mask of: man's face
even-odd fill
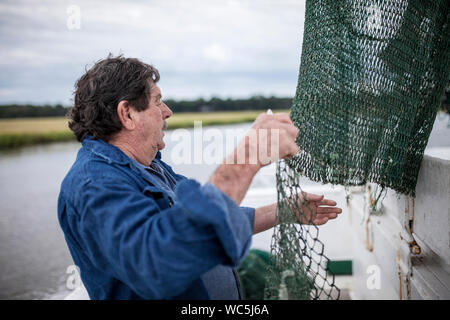
[[[138,128],[139,139],[143,145],[141,146],[150,152],[152,151],[156,152],[164,148],[165,144],[163,140],[164,135],[163,130],[167,128],[166,119],[172,116],[172,112],[162,100],[161,89],[154,83],[151,85],[149,105],[147,109],[138,113],[137,130]]]

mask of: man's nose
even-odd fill
[[[166,119],[172,116],[173,114],[172,110],[164,103],[164,110],[163,115],[165,120]]]

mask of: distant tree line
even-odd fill
[[[175,112],[203,112],[226,111],[253,110],[265,110],[269,108],[276,110],[277,109],[291,109],[292,98],[282,98],[274,97],[254,96],[247,99],[222,99],[214,97],[208,100],[201,99],[193,100],[176,100],[170,99],[163,101]]]
[[[0,105],[0,118],[11,118],[34,117],[58,117],[65,116],[70,108],[68,107],[64,107],[59,104],[53,106],[49,105],[38,106],[29,104],[23,105],[11,104],[13,105]]]
[[[214,97],[208,100],[203,99],[191,100],[178,100],[168,99],[163,101],[175,112],[203,112],[226,111],[249,110],[264,110],[268,108],[275,109],[290,109],[293,98],[264,97],[262,96],[256,96],[246,99],[222,99]],[[71,107],[65,107],[59,104],[53,106],[49,105],[40,106],[27,104],[25,105],[12,104],[10,105],[0,105],[0,118],[44,117],[60,117],[66,115]]]
[[[226,111],[251,110],[263,110],[270,108],[274,110],[281,109],[291,109],[292,98],[287,98],[256,96],[246,99],[223,99],[215,97],[208,100],[203,99],[189,100],[178,100],[168,99],[164,102],[175,112],[203,112]],[[25,105],[12,104],[10,105],[0,105],[0,118],[44,117],[60,117],[66,115],[70,107],[65,107],[60,104],[54,105],[46,105],[40,106],[27,104]],[[441,109],[450,114],[450,86],[448,86],[442,99]]]

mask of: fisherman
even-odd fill
[[[174,172],[161,158],[161,151],[165,146],[163,138],[168,119],[173,113],[162,100],[162,93],[157,84],[160,77],[157,69],[136,59],[110,56],[99,61],[77,81],[74,94],[74,105],[69,114],[69,126],[82,146],[73,165],[62,183],[58,201],[58,218],[74,262],[79,267],[82,280],[91,299],[241,299],[240,283],[236,271],[250,247],[252,235],[273,227],[276,219],[276,204],[255,208],[239,206],[254,176],[260,168],[268,163],[257,156],[255,161],[249,161],[262,145],[270,145],[271,129],[279,134],[276,152],[278,158],[288,158],[299,152],[295,141],[298,131],[287,114],[260,115],[250,128],[259,139],[250,139],[249,133],[203,185]],[[304,194],[302,200],[307,202],[315,223],[322,224],[338,215],[341,211],[333,201],[318,195]],[[238,161],[239,155],[245,155],[245,161]]]

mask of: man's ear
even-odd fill
[[[129,102],[125,100],[122,100],[118,103],[117,108],[117,112],[119,119],[121,122],[123,127],[128,130],[133,130],[135,127],[135,111],[129,103]]]

